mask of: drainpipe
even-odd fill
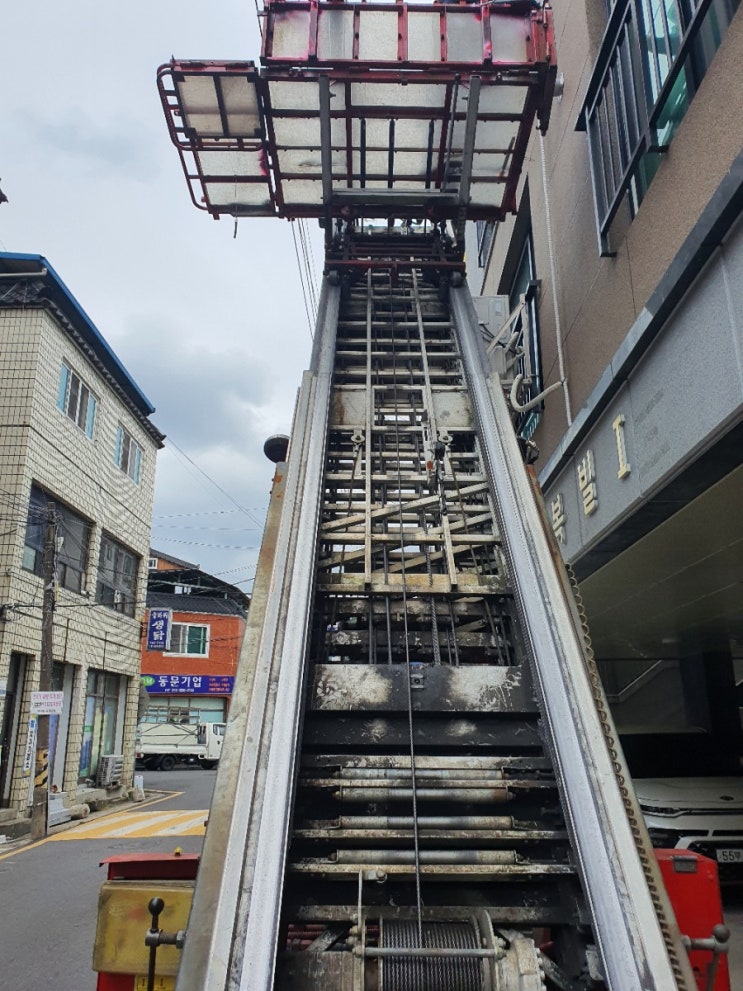
[[[568,384],[566,378],[560,312],[558,304],[557,281],[557,276],[552,227],[550,202],[548,188],[544,133],[540,133],[540,147],[543,193],[544,197],[546,234],[551,280],[552,299],[555,323],[558,369],[558,374],[562,384],[567,425],[569,427],[573,422]]]

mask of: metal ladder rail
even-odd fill
[[[265,991],[272,986],[295,771],[296,737],[301,720],[305,643],[308,630],[328,412],[341,288],[324,280],[310,371],[305,373],[297,404],[285,491],[272,568],[265,573],[268,586],[260,630],[246,639],[240,661],[239,675],[250,669],[251,677],[241,681],[233,698],[210,818],[175,991]],[[263,948],[257,956],[247,952],[250,946]]]
[[[525,631],[530,642],[533,667],[570,833],[592,916],[610,991],[692,991],[695,982],[678,931],[664,895],[652,892],[653,880],[646,874],[651,857],[643,863],[637,842],[650,845],[643,827],[632,824],[627,790],[617,778],[630,776],[610,754],[588,676],[583,645],[553,559],[536,502],[523,465],[500,384],[488,380],[481,356],[478,322],[468,288],[464,284],[450,291],[451,307],[490,482],[496,497],[499,520]]]
[[[303,794],[300,798],[300,807],[297,812],[299,831],[295,831],[298,849],[290,865],[290,872],[294,872],[292,884],[298,885],[286,899],[287,906],[294,906],[296,910],[296,921],[306,920],[331,919],[338,920],[344,913],[343,903],[337,904],[334,915],[330,901],[320,910],[314,900],[314,895],[325,876],[337,880],[357,877],[359,869],[363,868],[368,851],[354,853],[354,848],[358,848],[360,842],[359,833],[353,834],[355,816],[362,814],[357,811],[359,805],[354,806],[354,798],[346,794],[347,787],[343,782],[347,771],[341,770],[339,779],[335,779],[339,788],[340,796],[334,804],[330,802],[330,811],[322,812],[322,790],[335,788],[332,768],[334,764],[347,768],[351,777],[360,777],[363,772],[377,778],[377,784],[381,784],[385,773],[382,769],[391,758],[380,757],[375,744],[371,740],[367,741],[367,750],[364,756],[366,771],[357,773],[352,770],[356,765],[348,747],[348,737],[345,741],[334,737],[332,742],[321,733],[313,732],[311,749],[306,759],[306,772],[301,781]],[[495,868],[472,867],[465,875],[458,873],[457,878],[458,883],[456,891],[450,891],[447,907],[438,909],[446,917],[447,912],[461,912],[469,896],[467,892],[479,887],[483,882],[487,885],[497,876],[499,880],[497,885],[491,888],[495,904],[491,905],[494,916],[502,925],[504,918],[499,914],[502,908],[507,914],[513,912],[520,917],[520,924],[525,924],[538,913],[534,912],[530,917],[527,889],[533,893],[536,888],[543,886],[554,890],[558,886],[557,876],[564,877],[573,892],[573,871],[563,854],[567,839],[557,830],[550,830],[546,820],[540,825],[535,824],[531,834],[534,838],[541,837],[543,845],[548,843],[555,848],[555,856],[540,854],[535,858],[529,855],[528,838],[523,831],[519,834],[518,830],[509,836],[509,840],[518,844],[525,840],[527,848],[521,848],[525,854],[524,862],[512,867],[499,866]],[[403,681],[404,672],[405,664],[395,664],[396,671],[380,670],[373,676],[371,671],[365,672],[364,667],[359,664],[361,657],[361,648],[356,648],[355,662],[344,665],[342,661],[353,662],[354,658],[333,657],[329,659],[337,663],[322,663],[322,659],[326,653],[341,653],[354,651],[352,634],[328,632],[327,637],[324,633],[315,641],[311,655],[315,661],[315,687],[318,691],[319,701],[313,698],[311,692],[307,715],[307,724],[319,713],[337,712],[339,716],[350,712],[353,707],[352,700],[356,702],[360,712],[374,709],[374,704],[361,697],[364,691],[371,692],[371,698],[377,698],[372,683],[376,678],[379,689],[384,683],[391,692],[395,683],[399,689]],[[460,646],[465,649],[465,665],[456,673],[461,676],[448,685],[446,678],[436,679],[436,670],[429,670],[425,677],[432,682],[431,688],[438,684],[443,695],[449,697],[453,690],[456,694],[462,689],[473,691],[476,684],[492,690],[495,684],[503,681],[501,675],[512,678],[517,700],[516,705],[519,711],[519,718],[526,726],[531,719],[533,726],[533,732],[529,737],[529,746],[533,747],[532,756],[523,759],[510,756],[504,759],[504,766],[509,768],[508,773],[520,777],[517,767],[530,765],[533,771],[537,764],[542,767],[543,760],[536,755],[538,744],[538,734],[536,730],[537,715],[533,705],[527,698],[527,688],[522,698],[516,686],[517,679],[520,686],[523,672],[515,656],[514,665],[508,672],[504,670],[503,666],[506,659],[499,645],[495,645],[491,642],[489,647],[485,636],[477,645],[474,640],[471,647],[466,647],[468,635],[476,638],[479,634],[455,633],[461,640]],[[410,321],[410,330],[415,336],[416,347],[412,348],[412,340],[398,352],[398,356],[404,352],[416,362],[418,380],[408,382],[407,373],[403,374],[403,390],[409,390],[415,407],[419,405],[418,392],[424,391],[426,374],[424,370],[427,362],[423,360],[422,352],[432,347],[431,353],[438,356],[435,360],[435,374],[439,389],[448,389],[451,384],[450,376],[455,376],[457,381],[457,392],[463,392],[465,387],[461,371],[443,371],[449,367],[458,366],[459,350],[452,335],[450,318],[447,309],[442,307],[436,287],[428,283],[425,288],[425,306],[427,310],[426,327],[423,336],[417,319]],[[458,471],[468,463],[475,464],[478,458],[476,444],[467,455],[470,446],[462,447],[453,439],[453,448],[450,456],[453,460],[447,469],[447,483],[451,510],[453,520],[459,511],[458,506],[461,501],[461,526],[454,524],[460,537],[466,537],[467,530],[465,510],[462,498],[468,491],[475,490],[479,493],[479,505],[472,516],[473,522],[477,521],[473,535],[473,543],[470,549],[472,560],[467,562],[467,566],[476,572],[484,565],[489,576],[493,562],[482,556],[483,552],[490,556],[497,546],[498,537],[492,532],[492,505],[489,497],[483,501],[482,497],[486,484],[484,477],[480,482],[482,472],[476,467],[475,484],[467,484],[467,475],[463,475],[461,487],[457,487],[456,479]],[[320,554],[319,567],[327,571],[335,566],[347,567],[353,555],[342,554],[343,538],[359,544],[358,529],[354,532],[352,528],[360,525],[365,519],[360,501],[362,492],[360,480],[357,478],[359,494],[350,514],[348,507],[341,498],[331,496],[326,520],[321,530],[327,543]],[[382,562],[378,556],[383,548],[379,546],[385,538],[378,530],[374,540],[375,546],[375,557],[378,567],[375,571],[374,579],[369,587],[362,589],[357,579],[361,568],[361,550],[356,551],[356,564],[346,576],[349,580],[345,587],[336,581],[325,585],[321,579],[318,584],[318,595],[320,599],[320,605],[316,604],[316,612],[333,620],[338,618],[332,596],[340,594],[353,597],[360,607],[352,611],[358,616],[364,613],[361,603],[366,596],[371,603],[380,590],[377,584],[382,580],[386,589],[387,573],[385,568],[383,579],[381,570]],[[333,407],[338,410],[337,424],[333,429],[335,434],[333,443],[328,445],[328,453],[332,467],[330,472],[326,477],[326,483],[330,486],[338,485],[341,492],[346,492],[351,483],[352,473],[349,466],[344,473],[339,470],[340,461],[345,457],[346,463],[350,465],[349,453],[353,433],[364,420],[361,403],[356,400],[344,411],[342,401],[334,397]],[[362,367],[363,363],[360,359],[365,342],[359,335],[362,328],[344,317],[341,322],[343,326],[349,326],[349,336],[344,337],[339,328],[338,341],[339,354],[343,356],[344,365],[337,369],[337,379],[335,385],[341,389],[350,385],[352,390],[357,388],[357,378],[354,369]],[[507,594],[507,587],[502,584],[503,578],[498,578],[490,590],[484,580],[487,575],[483,575],[478,588],[466,584],[455,592],[452,588],[448,593],[438,592],[439,600],[443,603],[450,600],[446,596],[455,595],[457,602],[457,608],[466,607],[468,620],[479,619],[484,628],[489,628],[488,614],[485,605],[488,596],[498,587],[502,592]],[[411,432],[411,445],[405,457],[421,465],[420,470],[412,471],[408,466],[409,478],[409,490],[406,496],[407,509],[405,514],[411,523],[418,518],[418,510],[426,505],[430,511],[430,502],[438,502],[438,496],[431,498],[423,467],[418,444],[412,442],[419,435]],[[447,735],[445,743],[440,737],[436,743],[438,758],[424,758],[428,760],[433,760],[435,765],[443,768],[447,766],[462,768],[467,763],[468,743],[480,747],[484,741],[474,744],[474,738],[463,739],[460,732],[455,738]],[[431,640],[430,627],[427,633],[424,627],[428,625],[420,608],[414,611],[415,602],[408,601],[406,610],[402,610],[402,604],[400,600],[400,589],[398,588],[396,613],[398,633],[395,649],[399,663],[402,649],[407,640],[400,629],[402,622],[402,611],[406,611],[416,625],[416,640],[420,643],[418,657],[425,661],[426,648],[426,637]],[[409,577],[413,577],[412,567],[416,569],[418,578],[417,595],[422,598],[419,605],[425,600],[425,616],[430,622],[429,599],[429,584],[432,576],[428,572],[425,554],[420,554],[412,547],[405,570]],[[395,431],[394,427],[385,426],[384,422],[387,414],[396,413],[394,400],[391,395],[376,402],[374,419],[376,431],[384,431],[388,440],[385,458],[392,458],[393,463],[399,455],[398,445],[392,443]],[[427,837],[425,845],[429,851],[434,851],[430,855],[431,862],[425,869],[428,875],[428,881],[441,889],[441,882],[450,871],[447,865],[452,862],[451,857],[441,856],[436,845],[436,837]],[[390,887],[400,886],[400,881],[405,877],[412,879],[411,869],[401,866],[400,856],[404,856],[401,849],[390,853],[389,864],[385,864],[383,873],[389,874]],[[337,860],[330,860],[327,855],[330,851],[326,849],[323,855],[323,845],[330,846],[332,839],[332,820],[339,814],[349,816],[350,833],[341,837],[338,845],[332,844],[338,851]],[[469,437],[471,442],[475,440],[470,417],[464,406],[450,423],[456,435],[462,438]],[[386,495],[380,495],[380,505],[374,507],[370,519],[388,518],[388,514],[393,509],[392,518],[397,517],[399,510],[394,491],[388,504]],[[530,803],[536,802],[536,790],[540,787],[545,788],[545,781],[527,783],[522,781],[515,781],[515,787],[520,801],[525,800]],[[422,707],[418,711],[415,719],[419,729],[425,724],[429,732],[437,718],[435,714],[440,709],[429,691],[433,705],[430,712]],[[378,342],[375,348],[375,354],[379,360],[382,368],[386,368],[384,375],[385,382],[392,382],[389,366],[392,362],[392,350],[389,340],[385,349],[380,351]],[[551,911],[550,918],[555,924],[564,926],[574,924],[574,910],[565,911],[564,905]],[[383,840],[383,845],[389,845],[399,848],[405,847],[405,837],[394,835],[381,829],[374,838]],[[466,718],[465,713],[472,712],[481,715],[486,715],[486,710],[480,711],[477,704],[472,702],[472,696],[465,700],[463,695],[458,696],[462,717]],[[378,792],[381,801],[387,805],[391,801],[390,814],[399,815],[395,810],[402,795],[398,788],[396,796],[384,789],[385,794]],[[356,802],[369,801],[369,791],[362,780],[350,783],[349,791],[364,792],[356,796]],[[494,715],[495,719],[501,718],[507,721],[509,717],[509,702],[505,697],[499,698],[500,703],[494,713],[487,712],[487,716]],[[422,801],[428,802],[445,800],[446,796],[427,787],[425,796],[421,795]],[[452,800],[466,802],[475,800],[471,788],[451,796]],[[391,719],[402,716],[402,706],[398,706],[399,712],[391,705],[378,714],[383,718],[389,714]],[[517,908],[508,899],[500,900],[500,892],[504,890],[504,885],[509,885],[509,891],[521,908]],[[437,566],[442,573],[437,577],[446,578],[446,572],[451,570],[441,556]],[[508,745],[514,746],[516,753],[524,746],[525,736],[518,741],[514,738],[509,739]],[[389,290],[386,284],[378,287],[380,295],[386,303],[389,299]],[[531,805],[531,814],[519,817],[530,819],[540,817],[545,810],[538,811]],[[479,765],[481,769],[476,776],[485,779],[489,776],[488,765]],[[422,531],[416,531],[416,536],[411,535],[410,541],[412,545],[425,536]],[[402,278],[399,289],[400,301],[404,298],[406,280]],[[549,804],[551,811],[546,814],[547,818],[554,813],[553,805],[557,798],[550,795]],[[333,553],[333,538],[339,539],[341,550],[337,553]],[[397,743],[400,755],[393,760],[403,760],[404,747],[401,741]],[[462,843],[466,846],[471,845],[474,837],[462,835]],[[323,608],[322,601],[323,593],[331,598],[331,604]],[[438,673],[447,676],[451,665],[442,665]],[[384,460],[375,466],[374,473],[384,472]],[[309,895],[310,905],[302,904],[301,898],[302,892]],[[444,770],[432,771],[426,770],[424,775],[435,774],[445,775]],[[396,321],[397,325],[401,328],[404,318],[400,313]],[[324,620],[317,625],[318,632],[326,629]],[[400,560],[394,566],[398,574],[402,574]],[[378,727],[380,740],[387,731]],[[345,617],[341,613],[341,618],[346,618],[350,613],[346,604]],[[314,887],[308,882],[311,877],[316,878]],[[455,836],[449,836],[447,842],[451,843],[455,840]],[[539,920],[546,924],[546,915],[542,915]],[[336,636],[338,643],[346,645],[334,647],[329,644],[336,644]],[[367,396],[367,402],[374,403],[373,397]],[[462,862],[475,863],[466,859],[462,854]],[[533,791],[533,795],[524,790],[525,786]],[[476,532],[478,524],[483,528],[482,532]],[[464,770],[463,775],[469,778],[470,772]],[[580,899],[579,894],[575,892],[576,904]],[[448,748],[448,753],[443,753],[442,746]],[[420,424],[412,429],[420,432]],[[359,396],[359,392],[353,391],[350,395]],[[400,777],[399,771],[395,771],[393,776]],[[437,540],[442,543],[443,537],[438,535]],[[396,894],[396,904],[402,904]],[[519,648],[518,655],[523,657],[523,652]],[[499,740],[498,746],[502,747],[504,741]],[[482,662],[489,656],[489,664]],[[565,891],[565,885],[560,882],[561,889]],[[359,736],[355,741],[357,747],[360,740]],[[447,393],[441,392],[439,398],[443,397]],[[451,412],[446,415],[446,421],[451,416]],[[324,773],[318,769],[322,767],[326,768]],[[345,844],[349,844],[348,849],[342,849]],[[493,630],[493,636],[497,638],[498,634]],[[432,650],[433,646],[431,641],[428,648]],[[312,915],[313,906],[316,910],[316,914]],[[387,740],[392,747],[392,738]],[[322,756],[318,758],[318,747]],[[493,669],[488,677],[491,664]],[[329,704],[325,704],[325,699],[329,699]],[[468,780],[468,784],[478,784]],[[500,563],[497,571],[501,573]],[[544,906],[545,913],[550,911]],[[387,634],[388,641],[390,636],[388,629]],[[543,806],[543,799],[538,803]],[[360,357],[353,358],[354,353]],[[347,435],[343,438],[344,429]],[[489,746],[494,742],[492,737]],[[434,322],[430,325],[429,318]],[[384,309],[385,315],[389,309]],[[360,438],[354,443],[360,443]],[[427,493],[422,498],[422,492]],[[402,787],[404,782],[398,782]],[[367,845],[375,846],[373,842]],[[377,475],[378,480],[383,476]],[[453,808],[449,813],[454,814]],[[370,422],[367,415],[366,422]],[[414,514],[409,511],[415,509]],[[485,843],[492,842],[492,838]],[[361,825],[362,832],[365,827]],[[348,531],[344,536],[343,531]],[[442,319],[445,313],[446,319]],[[466,459],[460,462],[460,458]]]

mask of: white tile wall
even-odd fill
[[[0,627],[0,682],[7,676],[11,651],[39,657],[41,637],[42,579],[21,568],[28,501],[32,482],[36,482],[92,522],[86,597],[60,588],[54,620],[54,658],[77,667],[67,748],[64,788],[75,799],[82,734],[86,673],[90,666],[128,677],[126,717],[124,731],[125,781],[131,780],[140,664],[140,626],[144,613],[157,445],[125,403],[101,376],[49,313],[40,309],[0,310],[0,604],[22,603]],[[140,557],[135,617],[128,617],[95,603],[96,576],[101,534],[105,530]],[[80,376],[99,400],[93,439],[56,407],[59,378],[63,358]],[[135,484],[114,462],[117,425],[121,422],[144,450],[139,484]],[[38,685],[38,664],[34,660],[25,687],[25,710],[18,743],[21,751],[26,742],[29,692]],[[20,762],[17,757],[11,800],[22,812],[25,808],[29,780],[19,778]]]

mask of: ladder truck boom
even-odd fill
[[[521,165],[535,120],[546,131],[556,67],[550,8],[524,0],[489,5],[269,0],[264,9],[262,63],[172,62],[158,72],[162,102],[195,204],[216,216],[316,217],[325,231],[325,266],[310,369],[303,375],[287,454],[278,461],[247,628],[176,986],[178,991],[589,991],[692,991],[695,983],[637,804],[571,585],[519,443],[505,393],[525,368],[523,353],[502,381],[482,332],[465,278],[464,227],[468,219],[500,220],[514,210]]]

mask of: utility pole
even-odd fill
[[[43,579],[42,623],[39,684],[38,691],[45,692],[51,690],[53,659],[53,618],[55,606],[56,577],[55,572],[57,524],[55,503],[47,501],[46,508],[42,573]],[[31,821],[31,838],[38,839],[46,837],[48,829],[49,779],[49,740],[50,716],[46,714],[37,714],[36,764]]]

